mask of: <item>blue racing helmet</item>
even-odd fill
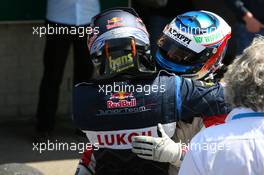
[[[156,55],[156,61],[161,68],[177,74],[180,74],[186,77],[190,77],[196,79],[202,79],[213,73],[221,67],[223,58],[226,51],[228,41],[231,35],[231,27],[219,16],[213,13],[205,11],[191,11],[178,16],[169,24],[165,27],[162,34],[157,42],[158,48]]]

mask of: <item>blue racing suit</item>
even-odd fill
[[[141,135],[158,136],[156,125],[161,122],[166,133],[171,137],[175,134],[177,121],[192,122],[194,116],[200,116],[204,118],[213,116],[215,117],[225,115],[230,111],[229,107],[224,101],[223,88],[219,83],[212,85],[199,81],[188,79],[162,72],[155,77],[151,77],[142,79],[128,79],[120,81],[106,80],[104,82],[90,83],[83,83],[76,86],[74,90],[73,99],[73,117],[76,126],[85,132],[90,142],[100,148],[97,150],[90,150],[85,152],[80,164],[85,167],[91,174],[102,175],[106,174],[111,175],[141,175],[145,174],[160,175],[168,175],[168,163],[155,162],[141,159],[131,152],[131,138],[136,135]]]

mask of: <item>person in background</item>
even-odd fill
[[[231,104],[234,108],[227,117],[226,121],[227,123],[206,129],[197,134],[191,141],[190,148],[186,155],[181,167],[179,174],[182,175],[221,175],[226,174],[253,175],[262,175],[264,171],[264,49],[264,37],[259,37],[254,40],[251,46],[244,50],[241,56],[237,59],[229,66],[227,71],[224,76],[224,81],[226,85],[224,89],[225,97],[226,101]]]
[[[236,54],[238,55],[242,53],[244,49],[248,47],[257,33],[258,34],[264,35],[264,15],[263,11],[264,5],[264,0],[252,0],[248,1],[244,0],[225,0],[227,4],[235,13],[237,17],[239,22],[236,27],[235,31],[237,40],[236,45],[237,43],[237,49]]]
[[[44,70],[39,92],[39,98],[36,117],[37,121],[36,128],[37,132],[37,136],[35,139],[46,137],[53,131],[55,122],[55,117],[58,105],[59,91],[62,80],[65,65],[71,45],[73,45],[74,51],[74,71],[73,82],[74,84],[85,81],[91,77],[93,67],[86,47],[86,39],[87,35],[82,32],[84,32],[83,28],[88,26],[92,17],[100,12],[100,5],[98,0],[62,0],[64,1],[56,0],[47,0],[46,27],[52,29],[54,33],[46,35],[46,42],[43,61],[44,61]],[[74,29],[83,33],[66,32]]]
[[[176,15],[182,14],[188,11],[191,11],[195,9],[193,4],[191,0],[178,1],[174,0],[143,0],[145,1],[139,0],[132,0],[132,5],[135,10],[139,12],[139,15],[143,17],[143,21],[146,23],[147,29],[150,35],[151,49],[151,53],[153,53],[153,57],[155,57],[155,54],[157,50],[157,46],[156,43],[162,31],[166,24],[173,20]]]

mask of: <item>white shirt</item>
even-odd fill
[[[264,113],[254,113],[251,109],[241,108],[235,108],[228,116],[226,120],[227,123],[205,129],[199,133],[192,139],[191,144],[180,169],[179,175],[264,175]]]
[[[99,0],[48,0],[47,5],[47,12],[46,19],[52,22],[70,25],[75,25],[77,26],[82,25],[86,25],[90,23],[92,17],[96,15],[100,12],[100,7]]]

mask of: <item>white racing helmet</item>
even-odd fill
[[[178,16],[169,24],[164,28],[163,33],[157,41],[158,49],[156,53],[156,61],[161,68],[171,71],[184,76],[196,79],[204,79],[211,75],[222,66],[222,61],[225,55],[228,42],[231,36],[231,27],[219,16],[211,12],[205,11],[191,11]]]

